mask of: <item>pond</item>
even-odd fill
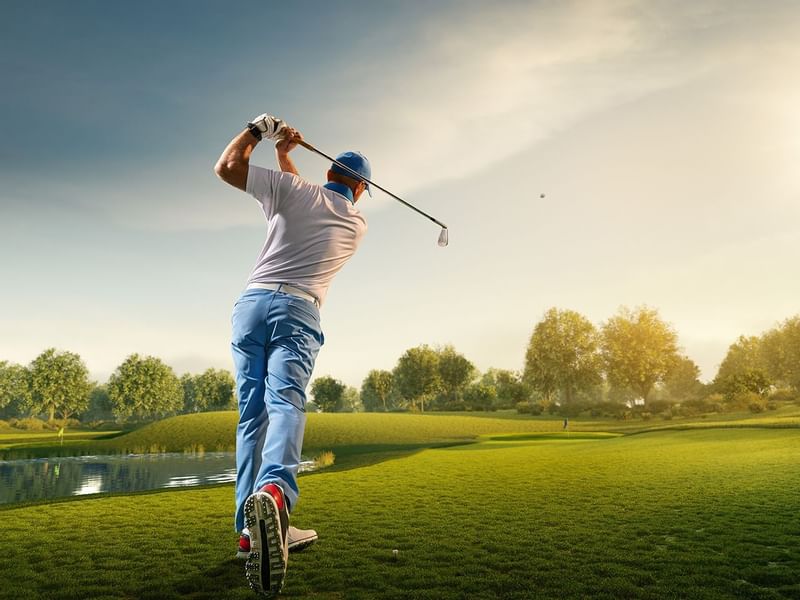
[[[198,454],[170,453],[63,457],[0,461],[0,504],[114,492],[123,492],[190,487],[231,482],[235,481],[235,454],[231,452],[215,452]],[[302,461],[299,472],[314,470],[316,464],[312,461]]]

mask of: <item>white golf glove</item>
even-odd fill
[[[276,140],[280,138],[280,132],[287,125],[283,120],[265,113],[255,118],[247,124],[249,130],[253,135],[259,139],[265,139]]]

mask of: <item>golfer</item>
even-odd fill
[[[240,533],[239,556],[247,557],[246,576],[255,592],[271,595],[279,593],[285,577],[289,549],[298,549],[316,541],[316,532],[289,528],[289,515],[299,496],[297,478],[306,419],[306,391],[317,355],[324,342],[319,313],[331,281],[356,250],[368,227],[356,204],[368,184],[335,164],[330,167],[324,187],[302,180],[289,153],[303,140],[301,133],[267,114],[257,117],[231,141],[218,160],[214,171],[223,181],[255,197],[262,209],[267,222],[266,239],[244,290],[234,306],[232,317],[232,345],[239,413],[236,442],[235,528]],[[274,140],[279,171],[252,166],[249,159],[256,145],[264,138]],[[358,152],[345,152],[336,159],[367,180],[372,173],[368,160]]]

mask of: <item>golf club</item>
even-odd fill
[[[371,185],[420,214],[424,216],[442,228],[437,242],[440,247],[446,247],[449,242],[447,226],[433,217],[375,183],[370,180],[363,177],[345,165],[316,148],[312,145],[304,141],[300,141],[297,143],[310,151],[315,153],[327,159],[349,172],[353,174],[355,178],[362,180]]]

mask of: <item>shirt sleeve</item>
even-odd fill
[[[276,171],[252,165],[249,165],[246,188],[246,192],[251,195],[262,205],[264,212],[268,219],[272,217],[277,210],[280,199],[280,194],[279,177],[281,173]]]

